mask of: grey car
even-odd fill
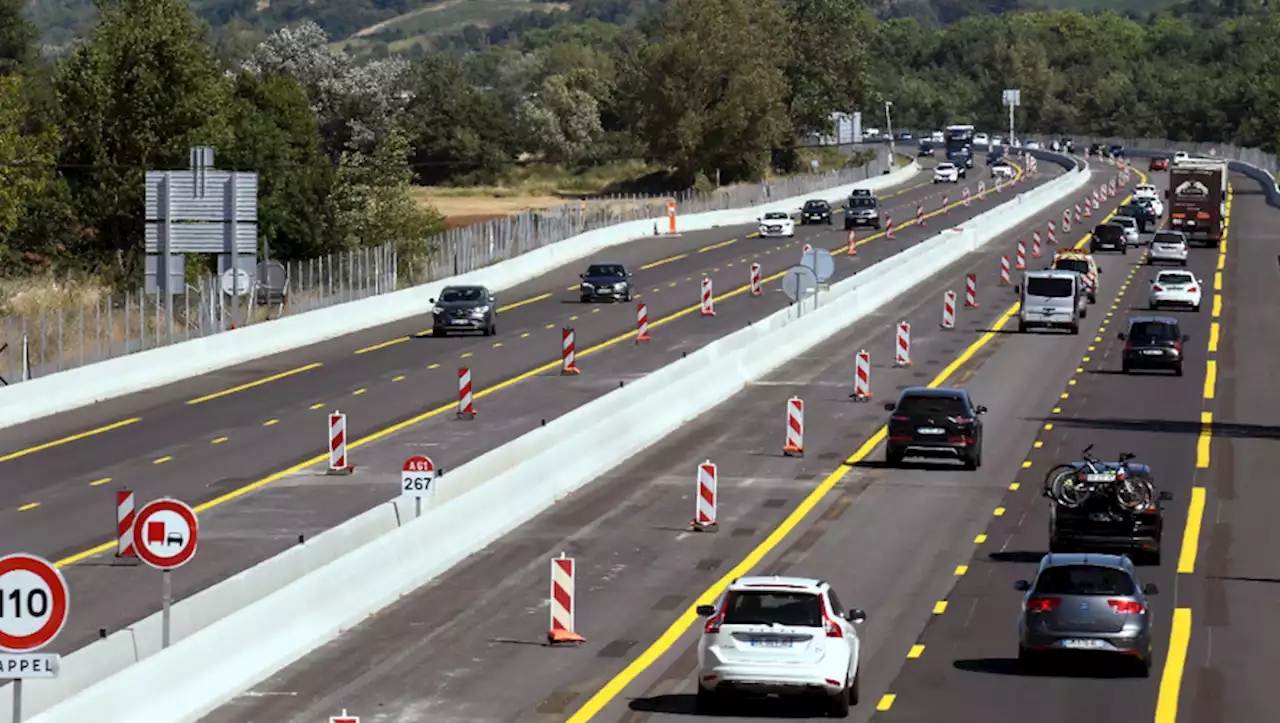
[[[1022,612],[1019,619],[1019,664],[1024,670],[1034,671],[1047,656],[1079,651],[1087,653],[1112,655],[1128,661],[1138,676],[1148,677],[1152,662],[1151,612],[1146,597],[1158,593],[1155,584],[1140,585],[1132,561],[1124,555],[1071,553],[1045,555],[1041,561],[1034,582],[1018,581],[1014,588],[1025,593]]]
[[[874,196],[864,195],[851,195],[846,203],[844,211],[844,230],[851,230],[858,226],[864,226],[881,229],[881,216],[878,201]]]
[[[443,337],[455,331],[480,331],[486,336],[496,335],[496,298],[485,286],[451,286],[443,289],[439,298],[430,300],[433,305],[433,316],[432,335],[438,337]]]

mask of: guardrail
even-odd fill
[[[24,694],[29,708],[46,711],[30,723],[55,723],[99,720],[194,721],[232,696],[321,645],[551,506],[555,501],[676,431],[685,421],[711,409],[757,380],[930,278],[943,269],[1087,184],[1090,175],[1072,159],[1036,154],[1076,170],[979,215],[957,230],[950,229],[831,286],[820,308],[799,315],[789,307],[573,411],[440,477],[436,496],[419,517],[397,500],[382,505],[289,551],[179,603],[174,607],[175,645],[159,651],[157,615],[79,651],[65,659],[62,673],[86,688],[80,693],[58,681],[28,681]],[[622,406],[632,411],[625,418],[600,412]],[[4,720],[6,688],[0,688],[0,723]],[[404,548],[425,554],[403,555]]]

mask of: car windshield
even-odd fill
[[[949,171],[955,169],[955,165],[948,163],[942,163],[937,166],[935,170],[942,171]]]
[[[1129,331],[1129,340],[1136,344],[1140,344],[1156,342],[1170,342],[1177,341],[1179,336],[1177,327],[1169,323],[1156,321],[1134,322]]]
[[[625,278],[626,274],[624,267],[620,265],[611,264],[590,265],[585,275],[589,277],[599,278],[603,277],[610,278]]]
[[[1166,233],[1157,233],[1153,239],[1153,243],[1162,244],[1171,244],[1180,245],[1185,243],[1184,238],[1178,234]]]
[[[776,623],[784,626],[819,627],[823,626],[823,608],[821,596],[810,593],[783,591],[733,591],[728,596],[723,623],[748,625]]]
[[[1073,296],[1073,284],[1070,278],[1040,277],[1031,277],[1027,280],[1026,289],[1026,295],[1037,297],[1063,298]]]
[[[1184,272],[1163,272],[1156,278],[1156,283],[1161,284],[1176,285],[1191,284],[1195,283],[1195,279],[1190,273]]]
[[[1062,258],[1055,261],[1054,265],[1054,269],[1059,270],[1073,271],[1086,274],[1090,271],[1088,262],[1082,259]]]
[[[873,208],[877,205],[875,199],[867,197],[854,197],[850,199],[849,198],[848,207],[867,208]]]
[[[1035,593],[1041,595],[1102,595],[1129,596],[1135,594],[1136,588],[1132,577],[1123,570],[1092,565],[1066,565],[1047,568],[1040,574],[1035,586]]]
[[[764,214],[764,220],[784,220],[790,217],[786,213],[782,212],[768,212]]]
[[[827,206],[826,202],[822,201],[808,201],[805,205],[805,210],[816,211],[826,210]]]
[[[895,414],[909,416],[967,416],[967,410],[964,401],[958,397],[912,396],[905,396],[900,400],[895,409]]]
[[[478,302],[486,298],[485,290],[477,287],[454,287],[444,289],[441,294],[440,301],[444,303]]]

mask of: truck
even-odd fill
[[[973,168],[973,152],[972,145],[974,141],[974,126],[969,124],[948,125],[944,131],[945,141],[945,159],[960,168]]]
[[[1165,195],[1168,200],[1169,224],[1173,230],[1181,231],[1190,243],[1199,242],[1207,246],[1217,245],[1221,241],[1225,225],[1225,209],[1227,193],[1228,167],[1227,162],[1204,159],[1185,160],[1169,169],[1169,185]]]

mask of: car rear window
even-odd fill
[[[764,624],[775,623],[788,626],[821,627],[823,623],[821,596],[810,593],[779,591],[732,591],[728,597],[723,623],[728,624]]]
[[[1123,228],[1118,225],[1107,224],[1095,227],[1094,231],[1094,235],[1100,239],[1118,239],[1122,236],[1124,232]]]
[[[854,197],[849,199],[848,206],[850,207],[865,208],[874,208],[876,205],[876,201],[874,198],[864,197]]]
[[[923,415],[954,416],[965,416],[967,412],[966,406],[960,397],[905,396],[899,402],[894,413],[908,416]]]
[[[1082,259],[1073,259],[1066,258],[1058,259],[1054,264],[1054,269],[1058,270],[1075,271],[1086,275],[1090,270],[1088,262]]]
[[[1153,242],[1159,244],[1172,244],[1181,245],[1185,243],[1185,240],[1181,236],[1174,234],[1162,234],[1158,233],[1153,237]]]
[[[1179,337],[1177,329],[1174,325],[1162,322],[1149,322],[1136,322],[1131,325],[1129,335],[1130,339],[1136,343],[1152,341],[1176,341]]]
[[[1133,595],[1136,590],[1133,580],[1125,571],[1114,568],[1091,565],[1065,565],[1047,568],[1039,577],[1036,583],[1035,592],[1042,595],[1109,595],[1124,596]]]
[[[1073,293],[1073,285],[1070,279],[1064,278],[1031,277],[1026,282],[1026,296],[1059,298],[1070,297]]]
[[[1116,216],[1108,225],[1112,226],[1127,227],[1136,227],[1137,223],[1135,218],[1124,216]]]
[[[482,289],[473,287],[459,287],[457,288],[448,288],[442,291],[440,301],[447,303],[453,303],[479,301],[484,298],[484,292]]]
[[[625,277],[625,269],[620,265],[590,265],[587,271],[587,276],[594,277],[615,277],[620,278]]]
[[[1194,283],[1195,279],[1190,273],[1184,272],[1166,272],[1160,274],[1157,278],[1157,283],[1170,284],[1170,285],[1189,284]]]

